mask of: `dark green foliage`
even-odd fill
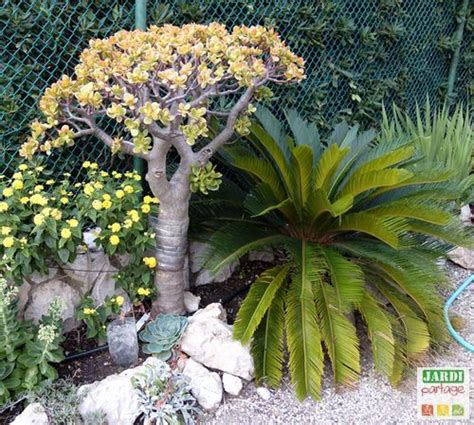
[[[202,225],[215,230],[209,240],[211,247],[202,260],[206,267],[214,271],[253,250],[270,245],[285,252],[284,262],[261,274],[253,284],[238,314],[234,328],[235,336],[244,343],[251,341],[258,379],[277,386],[282,376],[284,345],[288,348],[291,377],[298,397],[319,397],[324,353],[329,356],[335,382],[351,386],[360,375],[359,340],[353,321],[354,313],[359,313],[367,327],[376,368],[395,384],[399,382],[406,367],[425,356],[429,348],[444,343],[446,335],[442,319],[442,303],[436,287],[445,280],[436,260],[453,244],[471,244],[471,237],[453,215],[452,202],[460,196],[462,185],[440,166],[424,161],[416,143],[405,137],[376,139],[373,131],[359,133],[357,126],[351,127],[344,123],[337,126],[329,137],[321,142],[314,126],[306,123],[294,112],[287,113],[289,134],[284,133],[282,126],[267,110],[258,112],[260,123],[253,123],[248,138],[250,147],[229,147],[224,156],[233,165],[252,177],[240,214],[231,201],[212,204],[219,196],[210,198],[217,220],[210,218],[204,208]]]

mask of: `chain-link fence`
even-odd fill
[[[293,49],[306,60],[308,78],[302,85],[282,91],[276,90],[277,98],[272,107],[277,111],[281,107],[295,107],[324,129],[341,119],[362,122],[365,126],[376,124],[382,103],[396,102],[409,109],[429,96],[434,103],[444,98],[452,53],[456,47],[453,37],[457,27],[457,15],[461,1],[455,0],[320,0],[316,1],[292,0],[199,0],[147,0],[147,23],[152,24],[220,21],[230,27],[237,24],[260,24],[274,26]],[[120,29],[132,29],[135,25],[135,0],[76,0],[4,0],[0,6],[1,44],[0,85],[0,173],[11,170],[18,148],[28,133],[28,125],[37,114],[36,105],[45,88],[65,73],[72,74],[80,52],[91,38],[107,36]],[[80,162],[90,159],[100,162],[106,168],[124,168],[132,166],[130,161],[112,158],[104,147],[92,140],[85,140],[77,143],[74,147],[52,155],[48,161],[58,172],[75,170]],[[473,48],[472,50],[472,12],[467,20],[457,73],[456,88],[457,100],[466,101],[472,88]]]

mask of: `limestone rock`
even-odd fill
[[[48,417],[46,411],[40,403],[32,403],[27,406],[20,415],[17,416],[11,423],[11,425],[48,425],[49,423]]]
[[[211,304],[211,305],[195,313],[190,319],[181,341],[181,350],[187,354],[195,360],[212,369],[220,370],[247,380],[251,380],[254,375],[254,369],[253,360],[248,347],[233,339],[231,326],[222,321],[222,307],[218,304]]]
[[[185,308],[188,313],[193,313],[199,309],[199,305],[201,298],[201,297],[195,295],[188,291],[187,290],[184,294],[184,302]]]
[[[191,393],[195,396],[199,404],[206,410],[213,410],[217,408],[221,402],[223,393],[221,380],[219,376],[216,372],[211,372],[199,363],[190,358],[191,359],[187,359],[182,374],[190,379],[190,383]]]
[[[82,295],[80,291],[60,279],[55,279],[47,281],[34,285],[30,291],[29,298],[24,313],[25,320],[33,320],[33,322],[38,323],[42,316],[46,314],[51,303],[56,297],[60,296],[63,304],[62,317],[64,324],[63,330],[67,332],[75,328],[78,323],[74,317],[76,308],[80,303]]]
[[[263,387],[257,387],[256,391],[259,396],[264,400],[267,401],[271,398],[271,394],[269,390],[267,388]]]
[[[77,286],[83,295],[87,294],[92,288],[95,283],[100,279],[107,278],[110,273],[106,273],[110,270],[114,270],[111,266],[106,254],[102,252],[84,252],[86,253],[79,254],[73,262],[68,264],[63,267],[64,272]]]
[[[472,223],[472,221],[471,221],[473,217],[471,211],[471,209],[469,205],[466,205],[462,207],[460,213],[460,218],[463,223],[473,224]]]
[[[211,318],[218,319],[225,322],[227,319],[227,315],[226,311],[220,303],[211,303],[204,308],[199,310],[189,319],[190,321],[201,320],[205,320]]]
[[[216,273],[212,273],[208,270],[201,268],[200,262],[202,257],[206,250],[208,245],[206,243],[198,242],[191,242],[189,249],[189,267],[191,271],[195,276],[193,278],[193,282],[195,286],[200,286],[216,282],[223,282],[229,278],[240,264],[238,260],[233,261],[232,263],[222,268]]]
[[[457,264],[466,269],[470,270],[474,270],[474,250],[462,247],[458,247],[448,253],[449,259],[456,264]]]
[[[98,411],[105,416],[106,423],[110,424],[133,425],[139,413],[139,402],[135,391],[131,382],[131,377],[144,371],[144,365],[156,365],[161,361],[153,357],[149,357],[143,364],[135,368],[127,370],[119,374],[109,376],[101,381],[98,381],[88,385],[81,386],[78,391],[78,396],[84,396],[79,406],[79,411],[84,421]]]
[[[229,394],[236,396],[240,393],[243,387],[243,385],[242,380],[238,377],[225,373],[224,372],[222,379],[223,386],[225,391]]]
[[[249,261],[257,261],[273,263],[275,259],[274,251],[270,248],[266,248],[268,249],[264,249],[256,251],[250,251],[248,257]]]

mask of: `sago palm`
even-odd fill
[[[440,299],[435,285],[444,279],[435,261],[449,245],[467,242],[469,238],[449,211],[450,203],[458,194],[447,173],[432,166],[425,170],[415,166],[418,159],[414,146],[398,139],[374,143],[374,131],[359,134],[357,127],[339,124],[327,140],[321,141],[314,126],[305,122],[294,112],[287,113],[290,134],[286,134],[277,119],[264,109],[259,114],[260,124],[254,123],[248,136],[251,148],[233,147],[226,151],[227,159],[236,167],[251,175],[254,182],[243,203],[245,213],[226,216],[223,212],[213,224],[217,229],[210,238],[210,248],[202,260],[213,271],[255,249],[270,245],[283,250],[285,260],[262,273],[253,284],[238,313],[234,329],[235,337],[245,344],[250,343],[255,362],[257,378],[272,386],[278,385],[281,379],[285,353],[288,349],[291,377],[297,396],[319,398],[325,353],[330,360],[335,382],[350,385],[356,381],[360,373],[360,341],[354,323],[355,317],[361,317],[367,328],[376,368],[397,384],[409,362],[422,358],[431,346],[443,342],[445,338]],[[227,199],[234,210],[241,200]],[[225,196],[225,190],[213,207],[217,207]]]

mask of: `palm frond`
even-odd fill
[[[321,156],[316,168],[315,185],[316,189],[322,189],[328,192],[331,185],[331,180],[338,168],[342,160],[346,156],[350,149],[348,148],[340,148],[337,144],[333,144],[325,150]]]
[[[234,327],[234,337],[240,340],[243,344],[247,344],[250,340],[265,314],[272,303],[276,293],[285,281],[287,277],[290,268],[288,265],[284,266],[279,265],[264,272],[258,277],[252,285],[248,294],[241,306],[237,315]]]
[[[330,279],[335,291],[338,309],[344,312],[349,312],[353,310],[353,305],[360,302],[364,292],[364,276],[360,267],[334,250],[326,247],[321,247],[321,252],[326,262]]]
[[[307,202],[311,189],[311,185],[313,177],[313,153],[310,147],[305,145],[301,145],[291,150],[291,162],[290,160],[291,168],[292,184],[290,194],[291,192],[293,203],[298,213],[302,214],[304,208]]]
[[[347,318],[338,307],[338,302],[335,288],[322,281],[315,283],[314,288],[315,301],[318,314],[322,338],[327,349],[331,361],[335,382],[350,385],[358,379],[360,372],[360,361],[359,342],[354,325]]]
[[[284,287],[280,287],[274,295],[272,303],[262,319],[254,334],[251,346],[251,351],[254,359],[255,371],[257,381],[263,381],[268,385],[272,387],[276,387],[281,383],[284,357],[284,323],[285,311],[284,304],[286,291]]]
[[[313,285],[318,278],[320,271],[316,269],[313,263],[315,255],[314,249],[304,240],[299,245],[299,252],[294,252],[298,258],[296,262],[299,269],[293,276],[286,297],[286,328],[287,342],[290,356],[289,363],[291,378],[297,397],[302,400],[309,395],[315,399],[319,399],[323,369],[323,354],[321,344],[321,336],[316,319],[317,315],[314,300]]]
[[[361,314],[367,326],[373,354],[376,370],[386,375],[387,377],[391,377],[394,370],[396,343],[392,330],[391,323],[388,312],[386,312],[385,306],[381,305],[370,292],[365,291],[362,300],[357,304],[357,308]]]

